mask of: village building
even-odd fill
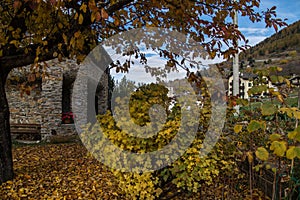
[[[256,76],[255,74],[247,73],[240,73],[239,80],[239,94],[241,98],[245,99],[249,99],[248,91],[253,87],[253,81]],[[228,96],[231,96],[233,93],[233,75],[231,75],[228,79]]]
[[[6,85],[6,91],[10,109],[10,124],[39,124],[40,126],[41,140],[46,140],[53,135],[76,134],[73,117],[72,108],[72,90],[79,67],[75,60],[67,60],[60,62],[56,59],[47,62],[48,68],[46,76],[38,75],[32,75],[30,66],[19,68],[12,71],[9,76]],[[95,99],[95,108],[96,114],[105,113],[108,108],[108,75],[104,74],[102,77],[96,92]],[[27,89],[23,90],[22,89],[26,82],[30,85],[30,90]],[[28,82],[29,76],[33,76],[34,81]]]
[[[249,96],[248,91],[254,86],[254,82],[257,78],[257,75],[252,73],[240,73],[239,76],[239,97],[243,99],[247,99],[249,100],[251,98],[258,97],[257,95],[253,96]],[[227,94],[228,96],[232,96],[233,94],[233,75],[231,74],[228,79],[228,87]],[[266,79],[268,88],[274,88],[276,91],[276,85],[275,87],[267,77],[262,77]],[[266,91],[259,95],[259,97],[263,97],[261,98],[268,96],[268,91]]]

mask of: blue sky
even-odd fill
[[[276,6],[277,8],[277,17],[283,19],[287,18],[289,20],[285,21],[289,24],[291,24],[299,20],[300,20],[300,1],[298,0],[261,0],[261,6],[260,10],[266,10],[267,8],[271,8],[272,6]],[[240,29],[245,35],[249,40],[249,45],[254,45],[275,33],[274,29],[266,28],[264,23],[251,23],[247,18],[239,17],[239,25]]]

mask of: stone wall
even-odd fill
[[[61,134],[61,130],[60,125],[61,125],[62,105],[62,91],[63,69],[60,65],[57,60],[53,60],[49,66],[49,75],[43,78],[42,82],[41,103],[41,108],[40,110],[42,118],[41,128],[42,140],[52,135]]]
[[[42,123],[42,119],[40,113],[41,101],[40,103],[41,96],[41,92],[39,89],[35,89],[30,92],[30,95],[24,94],[26,93],[21,94],[21,92],[17,84],[8,84],[9,89],[7,89],[7,97],[9,102],[10,114],[11,122],[14,123],[38,123],[38,124]]]
[[[11,72],[7,84],[6,91],[11,113],[11,122],[16,123],[36,123],[41,124],[41,129],[42,139],[45,140],[53,135],[73,134],[75,133],[74,125],[67,126],[63,125],[61,120],[62,114],[66,110],[73,111],[72,104],[72,90],[79,67],[74,60],[68,60],[61,62],[57,60],[52,60],[47,62],[48,68],[47,70],[48,76],[38,79],[34,88],[30,93],[30,95],[24,94],[21,97],[19,87],[26,79],[25,74],[30,71],[30,66],[23,67],[21,72],[18,68]],[[106,75],[101,77],[101,85],[98,85],[100,89],[96,95],[98,98],[98,109],[97,113],[103,113],[107,110],[108,80],[108,76]],[[69,86],[68,87],[71,91],[66,91],[63,87],[63,81],[68,81]],[[63,96],[66,98],[70,98],[67,103],[68,107],[64,102]],[[17,77],[21,80],[16,81],[11,77]],[[82,92],[82,98],[88,97]],[[63,95],[63,92],[70,93],[67,95]],[[68,108],[64,109],[63,106]]]
[[[109,106],[108,99],[109,94],[108,83],[108,76],[107,72],[105,73],[104,73],[100,79],[100,85],[98,85],[98,90],[97,88],[96,95],[98,100],[99,101],[95,103],[98,103],[98,109],[97,114],[105,114],[105,113],[108,109],[108,104]],[[104,97],[106,98],[103,98]]]

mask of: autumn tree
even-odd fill
[[[144,1],[132,0],[104,1],[92,0],[1,0],[0,5],[0,183],[4,182],[13,178],[13,169],[9,120],[9,109],[5,91],[5,82],[10,71],[15,68],[32,64],[32,69],[44,67],[40,64],[45,61],[57,58],[61,60],[65,57],[72,58],[76,57],[79,62],[98,44],[116,33],[139,27],[151,26],[172,29],[189,35],[209,52],[212,57],[218,55],[227,58],[236,51],[236,40],[246,41],[243,35],[231,21],[235,9],[241,15],[249,18],[253,23],[264,20],[267,27],[274,27],[277,31],[277,27],[286,24],[279,19],[276,19],[275,7],[262,11],[258,9],[260,5],[260,0],[245,0],[241,1],[215,0],[198,1],[190,0],[183,1],[175,0],[148,0]],[[172,60],[171,53],[164,52]]]

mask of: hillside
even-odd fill
[[[264,68],[270,66],[278,66],[283,68],[283,71],[279,74],[289,76],[292,74],[296,74],[300,75],[300,20],[277,32],[268,38],[267,38],[255,46],[240,54],[240,67],[242,72],[246,67],[259,68]],[[224,70],[224,76],[230,74],[232,62],[228,61],[221,64],[221,66]]]
[[[247,51],[245,55],[247,56],[251,55],[253,57],[258,59],[268,57],[275,57],[279,55],[281,56],[283,52],[296,50],[299,51],[300,49],[300,21],[298,21],[294,23],[283,29],[277,33],[273,34],[271,37],[267,38],[255,46],[251,48]]]

